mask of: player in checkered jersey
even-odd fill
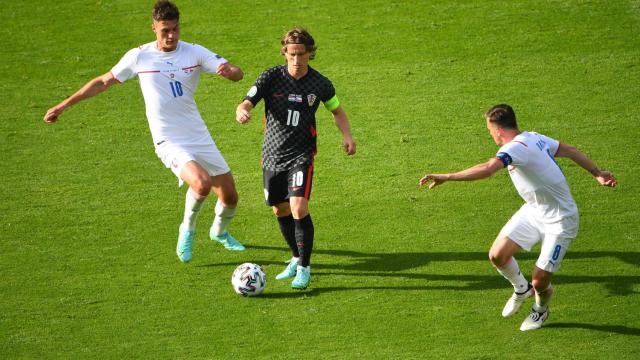
[[[513,286],[514,292],[503,308],[502,317],[509,317],[518,312],[525,300],[535,295],[535,301],[531,311],[521,325],[520,330],[525,331],[539,329],[548,317],[548,306],[554,291],[551,282],[552,276],[558,269],[568,248],[577,235],[579,220],[578,210],[564,175],[554,158],[566,157],[591,173],[599,185],[615,187],[617,182],[611,172],[602,170],[590,159],[578,149],[541,134],[519,130],[514,112],[510,105],[500,104],[491,108],[485,115],[487,129],[499,148],[496,156],[485,162],[455,173],[441,174],[429,174],[420,179],[420,185],[430,183],[429,190],[448,181],[468,181],[486,178],[506,167],[513,183],[525,203],[512,217],[502,229],[489,251],[489,259],[496,268]],[[541,240],[542,244],[540,252],[531,276],[531,284],[522,274],[514,256],[521,248],[528,251]]]
[[[209,234],[211,240],[219,242],[229,250],[240,251],[245,249],[226,229],[235,213],[238,197],[233,176],[228,165],[215,144],[196,106],[194,95],[202,72],[216,74],[232,81],[240,81],[243,77],[242,70],[218,55],[201,46],[180,41],[179,10],[174,4],[165,0],[161,0],[154,4],[152,29],[156,36],[156,40],[128,51],[110,71],[90,81],[70,97],[48,110],[44,118],[46,123],[54,123],[66,108],[80,101],[97,95],[114,85],[138,76],[146,107],[146,113],[157,155],[166,167],[178,177],[180,186],[185,181],[189,186],[186,195],[184,215],[179,231],[176,252],[181,262],[189,262],[192,257],[192,243],[194,238],[197,215],[212,189],[217,196],[218,200],[215,207],[215,215]]]
[[[331,82],[317,71],[309,66],[309,61],[314,58],[316,51],[314,39],[307,31],[301,28],[294,28],[286,33],[282,40],[281,54],[286,58],[286,64],[271,68],[262,73],[249,91],[243,102],[236,108],[236,120],[245,125],[251,118],[251,111],[261,99],[265,101],[265,130],[262,154],[263,178],[266,204],[271,207],[278,220],[281,231],[292,253],[292,258],[283,272],[276,276],[278,280],[293,278],[292,289],[306,289],[310,281],[310,261],[314,237],[314,228],[308,208],[311,190],[316,148],[316,123],[315,114],[321,103],[332,113],[336,124],[343,136],[343,147],[348,156],[356,153],[356,145],[351,134],[347,115],[341,106]]]

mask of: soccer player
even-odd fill
[[[508,317],[516,313],[527,298],[535,295],[535,302],[530,313],[521,325],[520,330],[525,331],[540,328],[549,315],[548,306],[553,294],[551,280],[553,273],[557,271],[568,248],[577,235],[578,227],[578,211],[563,173],[555,161],[556,157],[567,157],[591,173],[602,186],[615,187],[617,183],[612,173],[598,168],[595,163],[575,147],[565,144],[541,134],[519,130],[514,111],[509,105],[501,104],[495,106],[485,113],[486,125],[496,144],[500,146],[496,156],[488,161],[459,172],[443,174],[429,174],[420,179],[420,186],[429,183],[429,190],[448,181],[468,181],[486,178],[503,168],[507,168],[514,185],[525,203],[513,216],[502,229],[490,249],[489,259],[496,268],[514,287],[514,293],[508,300],[502,312],[503,317]],[[514,255],[520,249],[530,250],[538,241],[542,241],[541,251],[533,270],[531,284],[527,281],[520,271]]]
[[[316,123],[315,114],[321,102],[332,114],[336,124],[343,137],[343,146],[348,156],[356,153],[356,144],[352,137],[346,112],[342,108],[331,82],[317,71],[309,66],[309,62],[317,54],[314,40],[308,32],[301,28],[294,28],[286,33],[281,41],[281,54],[286,58],[286,64],[271,68],[263,72],[249,91],[243,102],[236,108],[236,120],[245,125],[251,118],[251,111],[262,98],[265,103],[265,131],[262,152],[263,179],[266,204],[271,207],[278,220],[281,232],[291,250],[292,258],[285,270],[275,277],[280,280],[295,277],[290,285],[295,289],[306,289],[310,281],[310,262],[314,237],[314,228],[308,208],[311,191],[316,149]]]
[[[220,56],[201,46],[180,41],[179,10],[172,2],[160,0],[154,5],[152,13],[152,27],[156,40],[128,51],[110,71],[90,81],[70,97],[48,110],[44,118],[45,123],[54,123],[65,109],[82,100],[98,95],[114,84],[123,82],[138,76],[146,107],[146,113],[156,153],[165,166],[178,177],[180,187],[185,181],[188,185],[183,221],[180,226],[176,252],[182,262],[189,262],[192,257],[192,244],[195,233],[197,215],[211,190],[217,195],[214,221],[209,233],[211,239],[221,243],[229,250],[241,251],[245,249],[226,229],[235,213],[238,198],[233,177],[229,167],[214,142],[196,106],[194,95],[201,73],[214,73],[232,81],[240,81],[243,77],[243,71]]]

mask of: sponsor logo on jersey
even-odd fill
[[[314,94],[309,94],[308,96],[307,94],[307,98],[308,104],[309,106],[313,106],[317,98],[318,97]]]
[[[283,97],[284,95],[284,94],[279,92],[275,92],[274,94],[273,92],[273,97]]]
[[[294,94],[289,94],[288,99],[288,101],[293,102],[301,103],[303,102],[302,95]]]

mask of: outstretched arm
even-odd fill
[[[236,119],[239,123],[244,124],[248,123],[250,121],[251,117],[251,110],[253,109],[253,105],[249,100],[245,100],[237,106],[236,113]]]
[[[341,106],[331,111],[333,115],[336,125],[342,134],[343,136],[343,147],[347,155],[352,155],[356,153],[356,144],[352,137],[350,130],[350,126],[348,118],[346,113]]]
[[[447,181],[469,181],[483,179],[489,177],[504,167],[502,161],[497,158],[493,158],[484,163],[478,164],[467,169],[455,173],[439,174],[429,174],[420,179],[419,184],[424,185],[431,181],[433,182],[429,186],[429,190]]]
[[[65,109],[83,100],[97,95],[104,91],[112,85],[118,82],[117,81],[110,71],[91,80],[75,93],[57,105],[48,110],[44,117],[44,121],[47,123],[54,123]]]
[[[231,63],[227,62],[217,66],[216,71],[217,74],[229,80],[236,82],[243,79],[244,74],[240,68],[236,66]]]
[[[557,157],[565,157],[569,158],[577,164],[592,174],[600,184],[604,186],[614,187],[618,184],[612,173],[608,171],[604,171],[598,168],[596,164],[588,157],[578,149],[570,145],[560,143],[557,151],[555,155]]]

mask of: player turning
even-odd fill
[[[236,211],[238,196],[230,169],[214,142],[197,108],[194,97],[201,72],[217,74],[232,81],[240,81],[243,77],[243,71],[220,56],[201,46],[180,41],[179,9],[170,1],[159,1],[154,5],[152,15],[153,19],[152,28],[157,40],[131,50],[108,72],[90,81],[70,97],[48,110],[43,120],[48,123],[54,123],[66,108],[80,101],[97,95],[114,84],[123,82],[138,76],[146,107],[146,113],[156,153],[165,166],[178,177],[180,187],[184,181],[188,184],[183,222],[180,226],[176,252],[181,262],[189,262],[192,257],[192,243],[194,239],[197,215],[211,190],[217,195],[218,200],[215,207],[215,215],[210,232],[210,239],[221,243],[229,250],[241,251],[245,248],[228,233],[227,228]]]
[[[265,131],[262,152],[263,179],[266,205],[271,206],[278,220],[281,232],[292,252],[292,258],[285,270],[275,277],[280,280],[294,277],[291,286],[295,289],[306,289],[310,281],[310,262],[314,237],[314,228],[308,207],[311,191],[316,149],[316,123],[315,114],[321,102],[333,115],[336,124],[343,136],[343,145],[348,156],[356,153],[356,145],[351,134],[347,115],[341,106],[331,82],[317,71],[309,66],[309,61],[314,58],[316,51],[314,39],[307,31],[301,28],[294,28],[286,33],[282,40],[281,54],[286,58],[286,64],[268,69],[260,75],[241,104],[236,108],[236,120],[245,125],[251,118],[251,111],[262,98],[265,103]]]
[[[617,183],[612,173],[599,169],[594,162],[576,148],[535,132],[520,131],[517,125],[515,113],[509,105],[502,104],[495,106],[485,113],[486,125],[496,144],[500,146],[496,156],[488,161],[459,172],[444,174],[429,174],[420,179],[420,185],[430,183],[429,190],[447,181],[465,181],[483,179],[506,167],[515,187],[525,203],[513,216],[502,229],[491,247],[489,254],[490,261],[496,268],[514,287],[514,292],[507,302],[502,312],[503,317],[509,317],[518,311],[526,299],[535,294],[535,302],[530,313],[519,329],[525,331],[540,328],[548,316],[548,305],[554,292],[551,282],[552,274],[557,271],[568,248],[577,235],[579,218],[577,208],[564,175],[555,161],[554,157],[567,157],[591,173],[602,186],[614,187]],[[521,248],[529,251],[538,241],[542,241],[541,251],[533,270],[531,284],[527,281],[520,271],[518,264],[513,256]]]

